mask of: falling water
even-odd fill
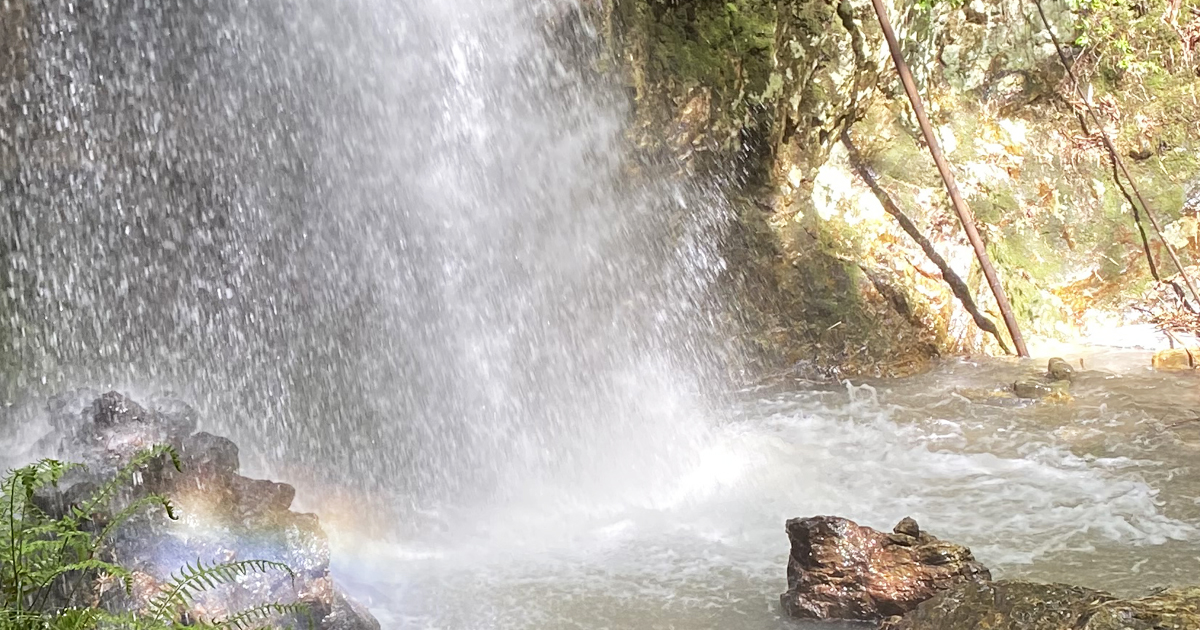
[[[719,196],[637,163],[623,136],[629,105],[594,63],[602,48],[577,5],[566,0],[1,0],[0,10],[0,398],[19,403],[77,387],[176,391],[199,407],[209,429],[235,437],[259,473],[292,482],[335,534],[340,577],[393,628],[778,628],[785,555],[782,520],[826,511],[882,528],[909,514],[937,533],[973,546],[998,572],[1127,589],[1194,574],[1200,487],[1187,467],[1196,447],[1161,421],[1198,404],[1190,380],[1125,370],[1091,375],[1072,387],[1078,403],[1061,407],[971,401],[957,391],[1013,381],[1020,365],[948,363],[929,376],[874,388],[852,385],[717,397],[729,358],[715,286],[725,271],[719,251],[725,217]],[[382,531],[338,520],[342,510],[381,515]]]
[[[695,398],[712,344],[710,285],[720,270],[720,207],[677,182],[632,183],[622,134],[626,106],[590,68],[600,45],[571,3],[480,0],[382,1],[30,2],[9,13],[23,16],[22,64],[11,78],[2,179],[9,321],[20,371],[14,390],[23,393],[80,384],[171,388],[201,402],[212,421],[270,462],[306,462],[334,479],[440,498],[473,489],[492,495],[523,481],[595,477],[597,466],[638,476],[671,464],[661,447],[638,449],[637,444],[671,444],[702,431]]]

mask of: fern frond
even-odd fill
[[[309,606],[303,603],[282,604],[270,603],[253,607],[217,621],[213,623],[213,627],[224,630],[250,630],[260,627],[256,624],[274,617],[287,615],[304,616],[309,619],[309,627],[313,626]]]
[[[132,578],[132,572],[118,565],[93,558],[89,558],[82,561],[64,565],[57,567],[47,584],[57,577],[78,571],[83,572],[96,571],[120,579],[127,593],[132,592],[133,583]]]
[[[130,485],[135,475],[151,462],[163,456],[168,456],[173,466],[177,471],[181,470],[180,458],[176,450],[169,444],[160,444],[139,452],[124,466],[117,471],[116,475],[97,490],[90,499],[80,510],[84,517],[91,515],[100,507],[108,504],[121,489]]]
[[[194,567],[191,563],[186,564],[164,587],[161,593],[150,601],[150,618],[159,623],[169,623],[168,613],[188,605],[196,593],[223,584],[235,583],[240,577],[256,573],[267,573],[273,571],[286,572],[294,582],[295,574],[292,569],[283,563],[264,560],[249,560],[207,565],[198,559]]]
[[[119,512],[113,515],[109,522],[95,539],[99,542],[107,539],[110,533],[143,508],[149,506],[161,506],[171,520],[177,520],[177,516],[173,505],[165,495],[153,494],[141,498],[133,502]]]
[[[23,541],[20,554],[25,557],[28,562],[36,562],[41,559],[46,558],[58,559],[64,557],[67,550],[75,550],[78,556],[84,557],[90,549],[91,536],[87,533],[67,531],[65,532],[51,532],[40,537],[30,536],[28,540]]]
[[[18,469],[8,470],[0,483],[0,517],[10,519],[34,515],[48,518],[44,513],[33,501],[33,497],[37,490],[47,487],[55,487],[66,473],[83,466],[50,459],[45,459],[36,463]]]
[[[67,472],[84,467],[80,464],[60,461],[53,459],[42,459],[35,463],[9,472],[8,474],[19,480],[23,487],[30,490],[36,490],[44,487],[56,485]]]

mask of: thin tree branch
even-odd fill
[[[910,101],[927,145],[945,184],[948,193],[990,286],[1019,356],[1028,358],[1029,354],[1001,282],[990,260],[976,226],[973,214],[958,190],[954,176],[938,144],[911,73],[902,56],[900,46],[887,16],[887,12],[882,0],[872,0],[872,4],[888,45],[894,63],[906,93]]]
[[[920,247],[927,257],[940,271],[943,279],[979,328],[993,335],[1006,354],[1012,354],[1001,333],[993,322],[980,312],[966,284],[953,270],[913,222],[894,202],[890,195],[879,183],[866,166],[862,155],[853,143],[847,130],[842,131],[841,140],[848,152],[850,165],[872,191],[885,210],[898,221],[901,227]]]

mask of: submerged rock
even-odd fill
[[[1051,385],[1038,380],[1023,380],[1014,382],[1013,390],[1018,398],[1037,399],[1049,397],[1055,392]]]
[[[1074,369],[1068,362],[1061,358],[1055,357],[1048,360],[1047,374],[1048,378],[1053,381],[1069,381],[1073,379],[1074,375]]]
[[[1073,367],[1063,359],[1056,357],[1049,360],[1045,374],[1032,374],[1017,380],[1012,386],[1012,390],[1018,398],[1031,399],[1045,399],[1061,401],[1070,400],[1069,389],[1075,374]]]
[[[142,510],[111,533],[111,559],[134,573],[133,591],[128,594],[119,582],[98,580],[93,584],[92,601],[115,611],[143,610],[186,563],[211,565],[235,561],[264,560],[286,564],[295,574],[294,578],[282,572],[253,573],[233,584],[224,584],[197,593],[188,617],[214,621],[261,604],[305,603],[313,624],[307,619],[279,619],[283,625],[330,630],[378,630],[380,624],[362,607],[337,590],[329,571],[329,542],[316,516],[289,510],[296,491],[291,485],[241,476],[237,444],[223,437],[195,432],[196,413],[179,401],[155,400],[147,408],[114,391],[98,396],[79,413],[69,412],[70,404],[59,401],[51,405],[53,433],[46,442],[58,445],[60,458],[85,462],[90,468],[64,479],[56,496],[38,497],[39,504],[53,514],[89,495],[139,451],[161,443],[173,446],[180,455],[181,472],[164,459],[148,465],[109,507],[111,514],[150,494],[164,494],[176,507],[181,519],[174,521],[160,510]]]
[[[937,538],[923,531],[912,518],[903,519],[891,533],[883,533],[839,517],[820,516],[788,520],[786,528],[792,546],[787,570],[788,590],[780,596],[783,609],[789,616],[810,619],[837,619],[875,621],[906,613],[939,592],[966,581],[990,580],[990,571],[974,559],[969,549]]]
[[[1107,593],[1074,586],[1016,581],[999,581],[990,583],[962,583],[919,605],[913,612],[884,624],[884,630],[949,630],[987,628],[991,630],[1194,630],[1200,627],[1200,588],[1170,590],[1145,598],[1130,600],[1120,600]]]

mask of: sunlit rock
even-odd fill
[[[912,518],[903,519],[891,533],[883,533],[840,517],[820,516],[788,520],[786,528],[791,544],[787,573],[788,589],[781,597],[782,608],[791,617],[814,619],[843,619],[873,621],[903,614],[937,593],[961,582],[990,579],[990,571],[974,559],[969,549],[937,538],[922,531]]]
[[[1153,356],[1151,362],[1154,368],[1160,370],[1183,370],[1192,369],[1200,365],[1200,348],[1173,348],[1156,352]]]

